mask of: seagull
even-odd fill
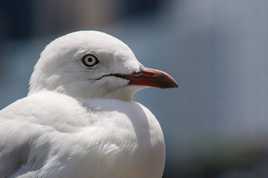
[[[168,74],[159,70],[145,67],[139,62],[130,48],[117,38],[103,32],[95,31],[78,31],[63,36],[56,39],[46,46],[34,68],[29,84],[29,91],[27,96],[11,104],[0,111],[0,178],[162,178],[165,161],[165,146],[163,132],[156,118],[148,108],[133,99],[136,92],[148,87],[161,88],[173,88],[177,87],[176,81]]]

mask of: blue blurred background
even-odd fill
[[[0,1],[0,107],[2,108],[27,94],[28,81],[34,65],[38,59],[40,53],[47,43],[57,37],[70,32],[80,30],[101,30],[116,36],[126,42],[133,50],[141,62],[148,66],[159,68],[169,72],[179,81],[180,89],[165,91],[154,89],[144,91],[138,94],[137,99],[150,108],[157,117],[164,130],[167,146],[167,163],[164,178],[268,178],[268,145],[266,139],[268,135],[268,58],[268,1],[263,0],[138,0],[31,0],[24,1]]]

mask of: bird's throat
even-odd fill
[[[103,97],[103,98],[116,99],[124,101],[132,101],[134,98],[135,94],[137,91],[138,90],[137,87],[131,86],[126,86],[128,87],[124,87],[111,91],[107,92]]]

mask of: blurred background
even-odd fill
[[[39,54],[48,42],[61,35],[78,30],[97,30],[104,31],[118,37],[127,43],[133,50],[142,63],[148,66],[159,68],[169,72],[179,81],[180,89],[165,91],[154,89],[144,91],[138,94],[137,99],[150,108],[157,117],[164,130],[167,147],[167,162],[164,178],[268,178],[268,145],[267,141],[268,131],[268,41],[268,1],[263,0],[128,0],[31,0],[24,1],[1,1],[0,8],[0,106],[2,108],[27,94],[28,80],[31,74],[33,66],[38,59]]]

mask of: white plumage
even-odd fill
[[[129,47],[119,40],[104,33],[93,31],[80,31],[63,36],[50,43],[42,53],[31,77],[29,92],[28,96],[17,101],[0,111],[0,178],[138,178],[158,178],[162,177],[165,159],[165,145],[161,127],[153,114],[143,105],[131,100],[137,91],[148,86],[167,88],[176,86],[175,82],[168,74],[154,70],[148,70],[140,64]],[[84,64],[86,55],[91,56]]]

